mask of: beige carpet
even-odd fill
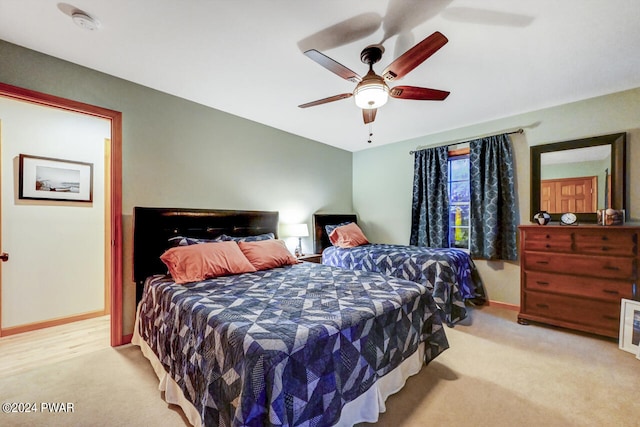
[[[382,414],[378,423],[363,426],[561,426],[640,426],[640,362],[634,355],[620,350],[614,341],[548,327],[517,325],[515,312],[490,307],[472,311],[471,321],[446,331],[451,347],[417,375],[409,379],[405,388],[387,400],[387,413]],[[181,409],[165,404],[158,389],[157,378],[137,347],[129,345],[114,349],[107,349],[0,379],[0,402],[36,402],[39,410],[42,402],[73,403],[73,413],[0,413],[0,426],[188,426]]]
[[[488,307],[472,312],[470,323],[446,330],[451,347],[417,375],[409,379],[405,388],[388,399],[387,412],[381,415],[377,426],[504,426],[584,427],[589,426],[640,426],[640,362],[634,355],[618,349],[618,343],[611,340],[550,327],[517,325],[517,312]]]

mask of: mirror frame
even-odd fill
[[[619,133],[555,143],[533,146],[530,149],[531,173],[531,208],[530,221],[535,222],[533,218],[536,213],[540,211],[540,196],[541,154],[572,149],[604,145],[611,145],[611,166],[610,170],[611,180],[611,208],[616,209],[625,209],[626,203],[626,133]],[[597,213],[576,213],[579,223],[597,223]],[[562,213],[549,213],[552,221],[559,221]]]

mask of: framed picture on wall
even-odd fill
[[[93,170],[93,164],[89,163],[20,154],[19,159],[19,199],[68,201],[83,202],[92,202]]]
[[[627,299],[622,299],[620,320],[619,343],[620,349],[636,354],[640,351],[640,301],[636,301]]]

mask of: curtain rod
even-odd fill
[[[498,135],[504,134],[508,135],[515,134],[523,134],[525,129],[521,128],[514,131],[502,133],[494,134],[484,135],[452,141],[437,145],[425,147],[426,148],[432,148],[438,146],[442,146],[459,144],[464,142],[468,142],[476,139],[488,137]],[[416,149],[415,151],[410,151],[409,154],[412,155],[420,149]]]

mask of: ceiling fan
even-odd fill
[[[444,46],[449,41],[444,35],[437,31],[432,34],[405,52],[395,60],[382,72],[382,76],[376,74],[373,70],[373,65],[381,59],[384,49],[383,45],[372,45],[363,49],[361,53],[361,61],[369,66],[369,72],[363,77],[343,65],[314,49],[307,50],[303,54],[340,77],[357,84],[353,92],[341,94],[299,105],[300,108],[306,108],[348,98],[353,96],[358,107],[362,108],[364,123],[368,124],[375,120],[377,109],[386,103],[389,96],[400,99],[427,100],[443,101],[451,92],[427,88],[411,86],[397,86],[390,88],[386,82],[402,78]]]

